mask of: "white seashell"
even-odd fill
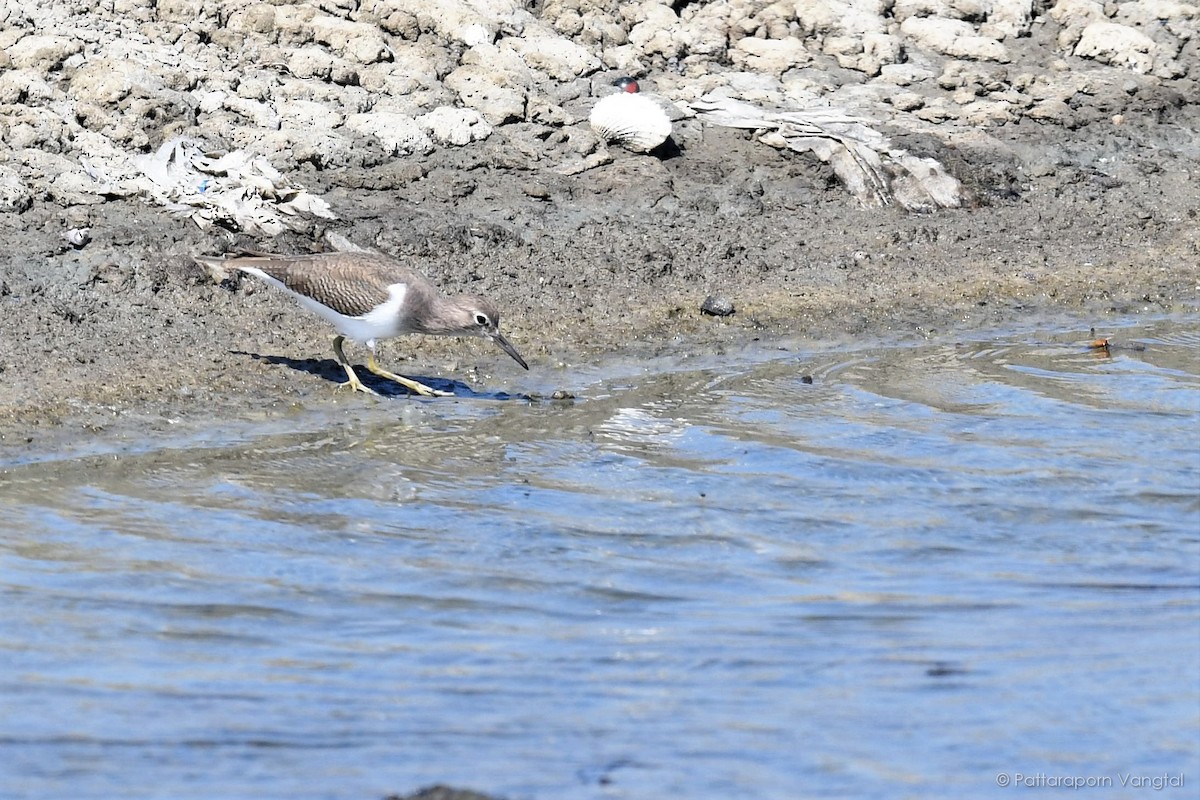
[[[73,247],[77,249],[84,247],[91,239],[91,228],[74,228],[65,232],[63,236],[68,243]]]
[[[594,131],[607,143],[617,143],[634,152],[646,153],[665,142],[672,132],[672,124],[670,118],[661,106],[647,95],[623,92],[605,97],[596,104],[589,115],[589,121]]]

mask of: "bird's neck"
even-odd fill
[[[410,324],[416,333],[438,336],[456,335],[461,332],[458,322],[462,315],[461,304],[457,297],[447,297],[434,292],[420,294],[415,298],[416,302],[425,304],[426,313],[410,316]]]

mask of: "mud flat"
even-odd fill
[[[985,14],[957,2],[899,3],[884,11],[856,3],[483,3],[372,2],[301,5],[226,2],[84,3],[0,7],[0,363],[0,442],[21,446],[152,419],[241,417],[297,402],[345,402],[325,325],[253,280],[213,284],[189,257],[239,247],[289,252],[326,248],[326,232],[414,261],[441,286],[491,295],[505,312],[503,327],[534,367],[532,376],[515,370],[504,355],[480,343],[403,340],[384,345],[384,360],[400,369],[508,391],[570,387],[569,364],[610,354],[710,348],[781,335],[912,337],[1060,312],[1092,320],[1195,309],[1200,291],[1200,17],[1193,4],[997,3]],[[642,76],[646,87],[683,105],[714,90],[771,108],[837,107],[870,120],[896,147],[939,160],[964,186],[962,207],[926,214],[863,206],[844,190],[827,164],[810,155],[766,146],[751,132],[678,121],[673,146],[645,156],[603,146],[586,123],[587,111],[621,73]],[[218,151],[260,154],[291,183],[326,201],[335,218],[296,214],[276,236],[224,219],[208,226],[170,212],[129,179],[129,162],[180,135]],[[732,317],[705,316],[699,307],[713,293],[734,303]]]

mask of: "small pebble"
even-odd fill
[[[573,394],[564,390],[557,390],[549,397],[553,400],[569,400],[576,398]]]
[[[524,194],[533,199],[546,200],[550,199],[551,194],[548,188],[544,184],[533,182],[527,182],[521,187]]]
[[[725,297],[710,295],[704,301],[700,309],[702,313],[709,315],[722,317],[731,315],[735,313],[735,309],[733,303]]]

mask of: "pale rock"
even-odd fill
[[[96,192],[96,182],[79,169],[75,168],[60,173],[51,180],[47,189],[47,198],[53,202],[66,206],[76,205],[95,204],[106,202],[107,198]]]
[[[730,43],[728,34],[729,22],[732,12],[729,3],[721,2],[713,3],[689,3],[681,9],[681,24],[676,37],[690,56],[720,56],[726,53]],[[768,39],[783,39],[789,34],[785,27],[779,36],[768,35]]]
[[[772,94],[783,93],[784,86],[779,77],[754,71],[748,72],[728,72],[721,76],[732,91],[734,96],[750,101]],[[696,97],[712,90],[706,89]]]
[[[1048,11],[1050,17],[1064,26],[1085,25],[1093,21],[1106,18],[1103,3],[1098,0],[1058,0]]]
[[[834,56],[841,67],[861,71],[870,76],[878,75],[883,65],[899,60],[903,48],[898,38],[888,34],[872,33],[852,36],[827,36],[824,40],[822,49],[826,54]]]
[[[868,33],[863,34],[863,51],[856,68],[872,76],[878,75],[885,66],[899,62],[903,55],[903,46],[899,37],[884,33]]]
[[[961,14],[953,11],[948,0],[895,0],[892,10],[892,16],[901,23],[911,17],[933,17],[961,19]]]
[[[325,103],[300,99],[293,99],[278,103],[278,117],[283,124],[292,127],[298,127],[316,130],[331,130],[344,123],[345,116]]]
[[[951,97],[954,103],[964,106],[975,101],[978,92],[971,88],[961,88],[954,92]]]
[[[360,85],[367,90],[391,97],[402,97],[410,94],[415,91],[421,86],[421,82],[406,70],[398,69],[391,63],[384,63],[365,67],[359,74]]]
[[[680,55],[682,44],[678,37],[682,27],[679,19],[669,6],[645,3],[637,7],[642,13],[639,20],[629,31],[629,42],[647,55],[657,55],[667,58],[674,58]]]
[[[8,47],[24,36],[26,30],[36,27],[29,13],[38,7],[34,4],[10,2],[6,1],[0,4],[0,51]]]
[[[0,105],[9,105],[21,102],[26,95],[27,72],[23,71],[9,70],[0,74]],[[4,130],[0,128],[0,136]]]
[[[730,59],[735,68],[778,76],[795,67],[809,63],[812,58],[799,39],[791,38],[775,40],[747,37],[739,40],[729,52]]]
[[[1112,21],[1131,26],[1138,27],[1161,43],[1160,34],[1167,34],[1180,40],[1192,40],[1200,37],[1200,6],[1196,3],[1183,3],[1176,0],[1136,0],[1120,4]]]
[[[416,118],[417,125],[434,141],[444,145],[461,146],[487,138],[492,132],[492,126],[484,119],[480,113],[472,109],[453,108],[444,106]]]
[[[377,26],[324,15],[316,15],[310,23],[315,41],[327,45],[332,51],[353,62],[361,64],[369,64],[386,60],[390,50],[380,34]]]
[[[742,9],[733,10],[729,14],[729,37],[732,43],[745,36],[754,36],[759,38],[780,39],[790,35],[792,24],[796,17],[795,3],[786,2],[774,2],[749,15],[741,16],[737,15]]]
[[[420,34],[420,26],[415,12],[411,10],[397,7],[390,3],[368,0],[360,3],[357,11],[353,16],[356,20],[376,22],[385,32],[409,41],[415,41]]]
[[[994,100],[1004,102],[1017,109],[1024,109],[1029,107],[1032,102],[1028,96],[1016,90],[1008,89],[1009,90],[991,91],[988,94],[988,98]]]
[[[912,63],[895,63],[883,65],[876,80],[900,86],[906,86],[926,80],[934,77],[934,73],[930,70]]]
[[[553,2],[543,5],[542,12],[543,18],[548,20],[555,31],[562,35],[574,38],[584,31],[585,23],[578,7],[557,9],[553,7]]]
[[[336,58],[323,48],[316,46],[306,46],[291,51],[286,59],[289,72],[296,78],[316,78],[327,81],[332,79]]]
[[[387,155],[427,154],[433,150],[433,142],[412,117],[388,112],[371,112],[371,113],[349,115],[346,119],[345,128],[362,136],[376,140]]]
[[[1062,122],[1069,119],[1073,113],[1071,109],[1062,99],[1046,99],[1038,102],[1025,112],[1025,116],[1040,121]]]
[[[513,0],[363,0],[361,11],[381,19],[403,19],[409,15],[414,19],[418,30],[433,32],[450,41],[462,43],[468,47],[495,42],[502,28],[515,30],[521,27],[528,14],[523,5]]]
[[[235,113],[255,126],[266,129],[278,129],[280,125],[280,117],[269,103],[228,95],[223,98],[223,108]]]
[[[645,72],[648,68],[646,62],[642,60],[642,52],[639,48],[629,44],[625,44],[605,49],[602,56],[603,65],[607,68],[629,74],[637,74]]]
[[[912,112],[915,116],[924,121],[934,123],[943,122],[948,120],[957,119],[960,113],[958,108],[952,105],[943,98],[936,97],[928,100],[923,107]]]
[[[986,20],[980,27],[980,34],[992,38],[1002,40],[1019,37],[1030,32],[1033,14],[1033,0],[989,0]]]
[[[237,33],[248,34],[252,33],[263,34],[270,32],[275,28],[276,20],[274,7],[266,3],[258,3],[234,10],[230,13],[225,28]]]
[[[1136,29],[1126,26],[1108,22],[1097,21],[1090,24],[1084,29],[1074,51],[1075,56],[1095,59],[1103,63],[1131,68],[1140,73],[1147,73],[1154,69],[1157,46],[1151,38]]]
[[[144,91],[154,91],[162,85],[155,74],[132,61],[124,59],[99,59],[87,62],[74,73],[67,87],[67,94],[79,101],[96,103],[102,106],[113,106],[125,98],[135,88]]]
[[[66,95],[57,85],[53,86],[47,82],[40,72],[30,69],[19,70],[12,69],[0,72],[0,104],[23,103],[27,104],[56,102],[65,99]]]
[[[256,100],[267,100],[272,94],[274,89],[279,85],[279,81],[270,76],[262,78],[248,76],[239,82],[236,91],[237,95],[244,98]]]
[[[850,113],[867,115],[871,114],[883,104],[885,98],[891,95],[891,88],[885,85],[866,83],[846,83],[833,92],[827,94],[823,97],[823,102],[845,110]]]
[[[963,21],[931,18],[910,17],[902,23],[900,29],[902,33],[923,48],[956,58],[1005,62],[1009,60],[1007,50],[999,41],[978,35],[971,24]]]
[[[113,143],[111,139],[97,132],[85,130],[75,132],[73,142],[75,149],[80,155],[81,162],[92,161],[103,163],[114,163],[126,157],[127,153]],[[88,165],[84,163],[84,169],[89,172]]]
[[[48,72],[57,68],[71,55],[80,51],[83,47],[77,39],[60,36],[35,34],[22,37],[5,50],[15,68],[35,68],[42,72]]]
[[[197,102],[197,108],[200,113],[210,114],[215,113],[225,107],[225,100],[230,94],[223,90],[213,90],[209,91],[197,92],[194,96]]]
[[[306,5],[281,5],[274,8],[273,19],[275,36],[280,44],[293,47],[309,43],[313,40],[313,30],[310,24],[319,12],[314,6]]]
[[[1059,0],[1049,11],[1049,16],[1062,26],[1057,38],[1059,47],[1069,52],[1078,42],[1084,29],[1093,22],[1107,20],[1102,2],[1098,0]]]
[[[805,33],[813,35],[822,35],[830,33],[838,34],[845,32],[844,22],[850,9],[848,3],[831,0],[798,0],[795,7],[795,16]]]
[[[421,86],[440,85],[439,75],[450,72],[458,64],[449,62],[444,49],[423,43],[395,42],[392,46],[392,61],[363,66],[359,71],[360,85],[375,91],[379,91],[396,96],[409,94]]]
[[[479,65],[467,64],[457,69],[445,78],[446,87],[457,93],[463,105],[476,109],[493,125],[500,125],[508,122],[519,121],[524,118],[527,96],[527,92],[522,88],[497,85],[492,73]]]
[[[473,67],[497,85],[523,89],[529,89],[535,82],[535,74],[520,52],[515,46],[517,39],[505,38],[494,44],[489,43],[477,45],[464,52],[461,58],[461,65]]]
[[[628,35],[627,28],[622,25],[605,10],[597,8],[583,14],[583,30],[575,37],[575,41],[594,50],[610,48],[628,44]]]
[[[519,38],[511,37],[502,40],[501,44],[506,45],[516,51],[531,68],[545,73],[557,81],[569,81],[600,69],[601,64],[599,59],[583,47],[569,40],[555,36],[528,36]]]
[[[849,68],[854,61],[863,51],[863,42],[861,37],[854,36],[831,35],[824,38],[822,49],[824,53],[836,57],[840,66]]]
[[[992,100],[979,99],[962,106],[960,118],[972,125],[996,125],[1015,120],[1018,115],[1010,104]]]
[[[925,105],[925,98],[916,92],[908,91],[901,91],[893,95],[889,98],[885,98],[893,107],[901,111],[913,111]]]
[[[30,190],[22,181],[17,173],[0,165],[0,213],[20,213],[31,207],[33,199]]]
[[[885,7],[884,0],[797,0],[795,7],[795,16],[801,27],[806,33],[839,36],[869,33],[887,33],[887,27],[883,18]]]
[[[216,0],[157,0],[154,7],[157,17],[163,21],[181,23],[185,24],[200,19],[217,19],[221,4]]]
[[[289,100],[305,100],[323,104],[332,109],[343,109],[351,113],[360,113],[371,109],[369,94],[360,87],[348,87],[323,82],[290,78],[284,78],[272,96],[276,104]]]
[[[265,132],[255,128],[238,128],[231,132],[230,138],[236,146],[267,157],[276,169],[286,172],[303,163],[310,163],[322,169],[337,168],[362,164],[361,146],[350,137],[336,131],[289,128]]]
[[[15,160],[23,168],[19,171],[24,180],[40,188],[45,187],[56,178],[65,174],[74,173],[86,180],[91,181],[79,163],[60,154],[40,149],[19,147],[14,143]]]

